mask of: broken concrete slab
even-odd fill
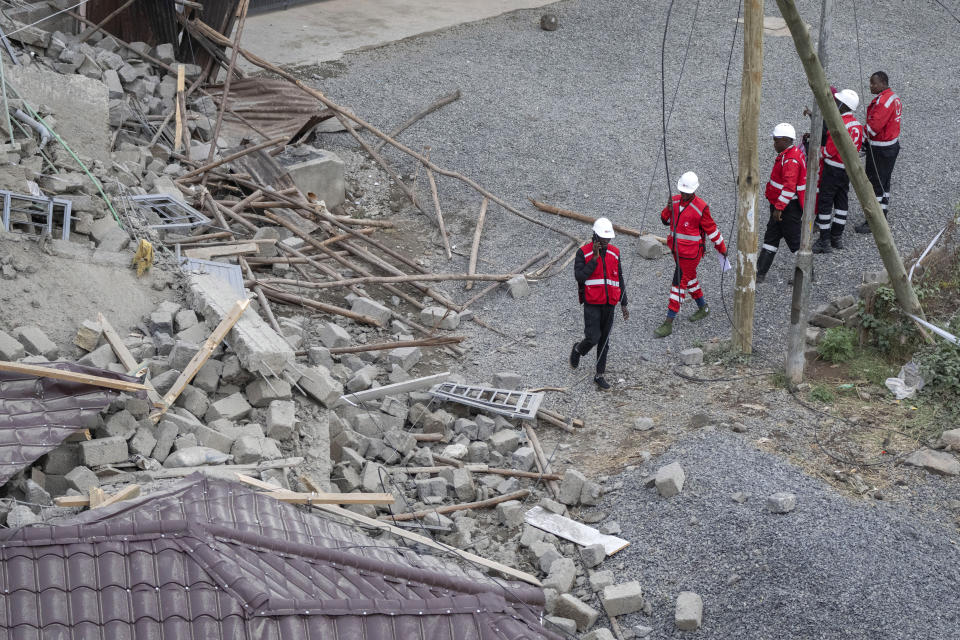
[[[345,193],[344,162],[334,153],[324,150],[317,150],[318,157],[291,165],[286,168],[295,184],[303,194],[314,193],[318,199],[324,201],[329,210],[345,202]]]
[[[294,352],[284,338],[275,332],[256,312],[243,313],[231,330],[227,339],[246,369],[267,376],[277,374],[285,369],[294,359]],[[211,274],[191,273],[188,277],[188,298],[193,309],[204,317],[208,324],[216,324],[229,313],[237,301],[236,294],[229,283]]]
[[[953,476],[960,475],[960,462],[951,454],[946,452],[927,449],[920,449],[910,454],[904,461],[905,464],[921,468],[934,473]]]
[[[14,329],[14,335],[22,345],[27,354],[36,355],[41,355],[50,360],[55,360],[59,354],[59,350],[56,344],[48,338],[44,332],[39,327],[33,326],[22,326]]]

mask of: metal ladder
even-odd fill
[[[543,392],[532,393],[524,391],[510,390],[460,384],[448,382],[436,385],[430,389],[430,394],[437,398],[449,401],[455,402],[512,418],[519,418],[525,420],[534,420],[544,396]]]

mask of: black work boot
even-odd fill
[[[865,221],[864,222],[855,226],[855,232],[859,234],[868,234],[872,233],[871,226],[870,228],[869,222]]]
[[[578,344],[580,343],[575,343],[572,348],[569,358],[569,362],[571,367],[575,369],[578,367],[580,361],[581,355],[578,349]]]
[[[843,250],[844,248],[843,242],[841,236],[832,236],[831,239],[831,248],[838,250]]]
[[[832,253],[830,230],[822,230],[817,241],[812,248],[812,252],[816,254],[827,254]]]
[[[766,249],[762,249],[757,261],[757,274],[756,281],[760,283],[764,282],[766,275],[770,268],[774,260],[776,253]]]
[[[602,374],[597,374],[594,379],[595,383],[599,391],[606,391],[611,389],[611,385],[607,382]]]

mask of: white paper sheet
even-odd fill
[[[721,271],[725,272],[731,269],[732,267],[727,257],[717,253],[718,260],[721,267]]]

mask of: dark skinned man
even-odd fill
[[[893,170],[900,148],[899,142],[902,106],[899,96],[889,88],[889,79],[885,72],[879,71],[870,76],[870,92],[876,96],[867,107],[866,132],[867,142],[865,158],[865,170],[874,190],[876,196],[886,218],[888,212],[890,192],[890,183]],[[871,233],[869,225],[866,221],[854,227],[857,233]]]
[[[802,213],[806,181],[806,162],[804,152],[795,144],[796,134],[794,127],[787,123],[779,123],[772,132],[774,148],[778,155],[773,165],[770,178],[766,186],[765,195],[770,203],[770,218],[768,222],[757,264],[757,282],[762,284],[775,258],[781,239],[785,240],[790,252],[795,253],[800,247],[802,220]]]

